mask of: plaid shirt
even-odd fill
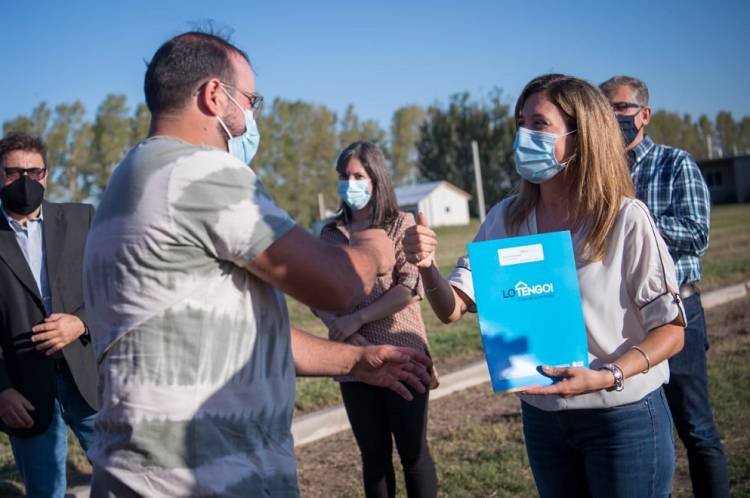
[[[675,263],[678,284],[681,285],[701,280],[702,276],[701,258],[706,252],[709,241],[710,195],[704,179],[696,163],[686,151],[654,143],[650,137],[646,136],[630,153],[631,173],[637,198],[647,205]]]

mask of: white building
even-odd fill
[[[403,211],[415,213],[421,212],[425,214],[430,226],[465,225],[469,223],[469,202],[471,195],[446,181],[438,181],[407,186],[397,187],[395,191],[399,208]]]

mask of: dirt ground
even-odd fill
[[[346,431],[297,449],[298,473],[301,495],[308,498],[360,496],[359,483],[361,468],[359,453],[351,431]],[[487,383],[446,397],[431,403],[429,420],[428,439],[431,441],[448,437],[455,429],[493,420],[507,418],[518,419],[520,425],[520,405],[518,399],[512,395],[495,396]]]
[[[311,498],[349,496],[362,496],[360,481],[361,466],[358,449],[350,431],[346,431],[317,442],[297,448],[298,472],[302,496]],[[430,404],[430,421],[428,435],[431,445],[447,438],[455,431],[475,425],[511,422],[511,426],[520,428],[520,404],[514,395],[493,395],[488,383],[438,400]],[[722,352],[736,348],[738,339],[747,348],[750,331],[750,299],[746,298],[711,310],[707,314],[708,327],[711,346],[709,353],[709,363],[720,360]],[[690,485],[686,459],[681,444],[677,442],[677,453],[678,457],[673,496],[691,496]],[[439,473],[441,465],[452,466],[451,462],[440,462],[440,455],[433,451]],[[487,489],[486,496],[507,496],[507,492]],[[719,426],[725,440],[727,429]],[[535,494],[532,486],[530,493]],[[730,460],[733,455],[728,452]]]

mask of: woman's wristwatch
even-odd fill
[[[623,391],[624,387],[624,377],[623,373],[621,369],[618,365],[611,363],[606,363],[601,366],[598,370],[603,370],[605,369],[611,372],[614,378],[614,385],[606,390],[610,391]]]

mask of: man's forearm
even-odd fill
[[[414,397],[406,386],[423,393],[430,381],[428,370],[432,363],[426,354],[410,349],[387,345],[362,347],[328,341],[313,336],[291,326],[291,345],[297,376],[331,376],[350,375],[358,381],[392,390],[408,401]]]
[[[313,336],[293,326],[291,326],[291,344],[296,372],[298,376],[337,376],[349,374],[358,360],[361,356],[361,349],[347,344],[329,341]]]

